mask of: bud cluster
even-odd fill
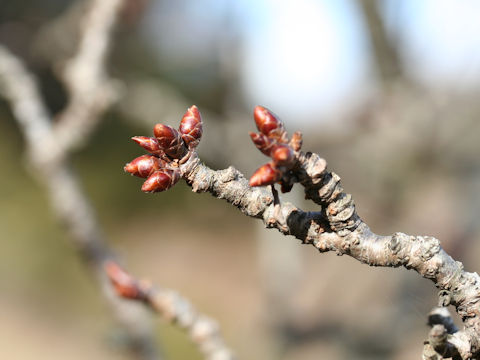
[[[290,172],[295,164],[295,153],[300,150],[302,143],[302,137],[300,132],[295,132],[290,140],[282,122],[271,112],[267,109],[261,106],[256,106],[254,110],[254,119],[259,133],[250,132],[250,137],[257,148],[265,155],[271,157],[272,160],[259,168],[255,172],[251,177],[249,182],[251,187],[270,185],[280,182],[282,192],[289,192],[294,184],[290,180]]]
[[[125,165],[124,170],[133,175],[146,179],[142,187],[142,191],[147,192],[159,192],[167,190],[175,185],[181,177],[181,173],[179,168],[179,164],[186,160],[193,150],[198,146],[202,133],[202,121],[201,116],[197,107],[194,105],[187,110],[182,119],[178,131],[172,127],[162,124],[156,124],[153,129],[154,137],[136,136],[131,138],[147,151],[151,154],[149,155],[143,155],[137,158]]]

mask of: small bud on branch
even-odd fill
[[[276,145],[271,153],[271,156],[276,166],[283,166],[292,167],[295,159],[293,150],[288,146],[286,145]]]
[[[267,109],[261,106],[256,106],[254,110],[254,119],[256,123],[258,130],[265,135],[269,136],[271,138],[276,138],[280,141],[284,137],[285,131],[282,122],[271,112]]]
[[[145,294],[139,285],[139,283],[130,275],[122,269],[119,265],[112,261],[108,261],[105,265],[105,270],[109,278],[117,293],[121,296],[125,298],[139,300],[145,299]]]
[[[295,132],[289,142],[288,135],[282,122],[271,112],[267,109],[261,106],[256,106],[254,110],[254,118],[257,128],[262,133],[256,133],[250,132],[249,134],[256,147],[264,154],[272,158],[272,162],[266,164],[259,168],[252,176],[250,180],[250,186],[259,186],[272,185],[277,182],[281,184],[281,188],[282,192],[287,192],[291,190],[294,180],[291,176],[290,171],[294,166],[296,162],[296,157],[301,148],[302,142],[302,137],[300,132]]]
[[[165,162],[157,157],[150,155],[143,155],[138,157],[129,163],[125,165],[124,170],[129,173],[135,176],[143,178],[148,178],[155,171],[165,166]]]
[[[249,181],[249,185],[253,187],[258,186],[264,186],[273,184],[280,180],[282,174],[277,170],[273,164],[267,163],[262,166],[258,169],[255,172],[251,177]]]
[[[202,121],[200,113],[197,107],[193,104],[187,111],[184,115],[180,123],[179,130],[182,135],[183,140],[190,150],[194,148],[199,144],[203,132],[202,125]]]
[[[297,152],[301,149],[303,141],[301,132],[297,131],[292,135],[290,142],[289,143],[289,144],[294,151]]]
[[[165,153],[163,149],[160,145],[157,139],[153,137],[140,136],[139,136],[132,137],[132,141],[133,140],[147,151],[152,154],[157,156],[161,156]]]
[[[155,172],[149,176],[142,186],[141,190],[145,192],[161,192],[169,189],[175,185],[179,181],[180,177],[180,171],[177,169],[162,169]]]
[[[155,137],[137,136],[131,138],[152,155],[143,155],[135,159],[124,167],[125,171],[133,175],[147,179],[142,186],[142,191],[147,192],[161,192],[169,189],[175,185],[181,177],[179,166],[190,158],[194,150],[198,145],[202,135],[202,121],[200,113],[197,107],[193,104],[186,112],[182,118],[178,131],[170,126],[159,123],[154,126],[153,131]]]
[[[157,138],[160,148],[164,150],[167,155],[174,159],[180,159],[186,153],[186,149],[185,145],[182,140],[180,133],[175,129],[167,125],[161,124],[156,124],[153,129],[155,137]]]
[[[270,156],[273,145],[276,143],[275,140],[269,138],[265,135],[261,133],[248,132],[252,140],[255,145],[264,155],[269,156]]]

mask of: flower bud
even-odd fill
[[[284,166],[289,167],[289,168],[293,166],[295,157],[293,151],[289,146],[285,145],[278,145],[273,148],[271,152],[271,156],[274,162],[277,166]]]
[[[270,156],[272,148],[272,147],[275,143],[275,140],[269,138],[265,135],[261,133],[257,133],[249,132],[249,134],[253,142],[258,149],[264,154],[268,156]]]
[[[129,173],[133,175],[138,177],[145,178],[149,177],[153,172],[165,166],[165,162],[157,157],[150,155],[143,155],[136,158],[129,163],[125,165],[124,170]]]
[[[248,184],[252,187],[269,185],[274,183],[280,180],[281,174],[271,163],[267,163],[259,168],[255,172],[251,177]]]
[[[294,151],[298,151],[301,149],[303,141],[302,138],[302,133],[298,131],[296,131],[292,136],[290,141],[289,144],[292,148]]]
[[[178,131],[171,127],[163,124],[156,124],[153,130],[159,144],[160,148],[164,150],[167,155],[171,157],[176,159],[180,159],[186,153],[186,149],[183,143],[181,136]]]
[[[139,136],[132,137],[132,141],[133,140],[147,151],[154,155],[161,156],[164,152],[162,148],[161,148],[159,143],[157,139],[153,137]]]
[[[153,172],[155,173],[149,176],[142,186],[141,190],[145,192],[159,192],[167,190],[174,186],[180,178],[180,171],[177,169],[164,169]]]
[[[117,293],[121,296],[125,298],[132,299],[143,299],[145,295],[139,286],[138,282],[113,261],[108,261],[105,265],[105,270]]]
[[[179,130],[182,135],[182,138],[189,149],[195,148],[198,144],[202,135],[202,121],[200,113],[197,107],[193,104],[187,111],[184,115],[180,123]]]
[[[256,123],[258,130],[262,133],[272,138],[282,139],[286,136],[285,131],[283,125],[281,121],[277,119],[275,115],[267,109],[261,106],[256,106],[254,110],[254,119]]]

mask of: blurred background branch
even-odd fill
[[[394,40],[389,39],[389,35],[385,24],[385,20],[381,15],[381,2],[377,0],[358,0],[359,5],[367,28],[367,32],[369,37],[376,69],[381,83],[385,86],[392,82],[400,80],[405,74],[402,70],[401,60],[399,54],[398,43]]]
[[[105,68],[106,56],[109,49],[113,28],[120,10],[127,3],[122,0],[96,0],[89,3],[84,16],[80,20],[80,34],[77,52],[64,65],[61,77],[68,93],[68,102],[65,109],[59,115],[53,130],[56,139],[66,151],[73,148],[87,139],[104,112],[118,96],[114,81],[107,76]]]
[[[199,348],[207,360],[234,360],[233,352],[226,346],[220,333],[220,329],[218,323],[209,317],[198,312],[189,301],[180,295],[175,290],[158,288],[154,286],[148,281],[138,281],[112,261],[105,264],[105,269],[119,296],[132,300],[143,302],[153,310],[169,322],[178,326],[187,332],[192,340]]]
[[[103,270],[103,263],[114,255],[107,245],[93,210],[79,184],[69,164],[68,156],[72,144],[85,139],[94,126],[99,121],[107,105],[104,94],[107,79],[104,74],[104,64],[111,32],[121,1],[91,1],[85,15],[78,53],[69,61],[65,78],[71,100],[66,110],[55,124],[44,104],[35,79],[25,68],[21,61],[5,48],[0,45],[0,83],[2,93],[10,103],[26,142],[32,174],[47,188],[52,206],[58,218],[68,231],[85,263],[97,279],[99,285],[115,315],[128,332],[129,336],[130,350],[141,359],[158,359],[147,314],[137,305],[124,302],[114,296]],[[65,142],[67,134],[73,135]]]

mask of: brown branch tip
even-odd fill
[[[126,299],[141,301],[150,307],[154,312],[158,313],[169,322],[177,324],[181,328],[188,332],[193,342],[196,344],[207,360],[236,360],[233,352],[227,347],[221,334],[218,324],[212,319],[198,312],[188,301],[173,290],[156,288],[150,282],[144,281],[139,281],[125,271],[115,261],[107,261],[104,265],[106,273],[118,295]]]
[[[138,300],[144,301],[147,297],[148,292],[150,285],[145,282],[139,282],[124,270],[116,263],[112,261],[107,261],[104,266],[106,273],[114,288],[118,295],[127,299]]]

